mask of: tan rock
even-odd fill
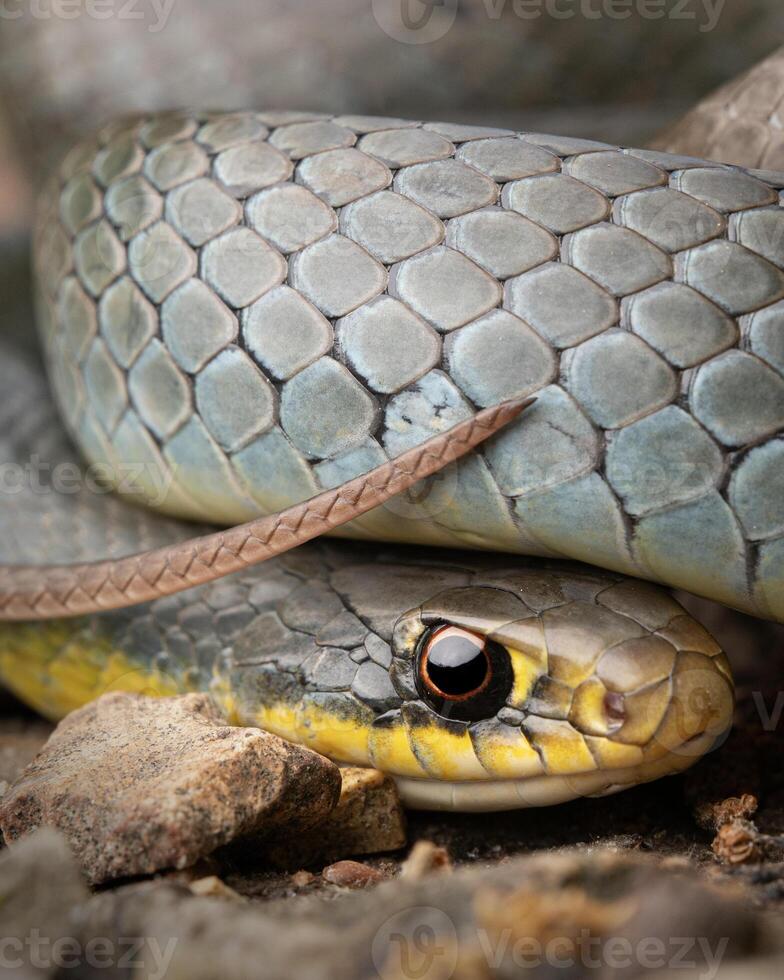
[[[338,799],[341,772],[332,763],[308,749],[297,747],[259,729],[229,727],[206,695],[194,695],[159,699],[117,692],[106,695],[68,716],[55,730],[45,747],[0,800],[0,827],[7,842],[17,840],[44,824],[63,831],[91,883],[174,868],[183,868],[240,835],[284,827],[289,835],[324,819]]]
[[[406,845],[406,830],[405,815],[393,780],[377,770],[352,767],[341,768],[342,784],[340,798],[336,807],[323,821],[295,840],[288,834],[284,840],[277,838],[268,846],[267,857],[276,866],[291,869],[314,863],[329,863],[353,856],[373,854],[397,850]]]

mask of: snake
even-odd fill
[[[686,769],[723,740],[733,719],[733,682],[727,655],[667,589],[682,589],[761,618],[784,622],[784,269],[782,175],[674,153],[480,126],[308,112],[181,110],[122,118],[72,148],[43,190],[33,239],[40,360],[26,318],[2,340],[3,482],[13,508],[5,508],[0,554],[0,679],[26,702],[53,719],[112,689],[166,695],[207,690],[235,724],[259,726],[346,765],[372,766],[392,776],[410,807],[478,811],[548,805],[611,793]]]

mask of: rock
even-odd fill
[[[342,887],[354,889],[363,888],[376,884],[383,880],[385,876],[377,870],[363,863],[350,860],[343,860],[326,867],[322,872],[322,877],[329,883]]]
[[[106,695],[66,717],[38,755],[0,801],[0,826],[7,842],[18,840],[42,824],[56,827],[65,834],[89,881],[94,884],[117,878],[148,874],[167,868],[184,868],[240,835],[280,828],[295,834],[325,817],[337,802],[340,784],[339,768],[312,751],[288,743],[259,729],[229,727],[207,696],[194,694],[159,699],[117,692]]]
[[[64,836],[46,827],[32,834],[0,857],[0,936],[2,940],[2,972],[19,980],[40,980],[45,977],[54,977],[60,965],[58,958],[65,950],[65,944],[74,938],[75,912],[90,895]]]
[[[376,770],[363,768],[347,767],[341,769],[342,783],[340,798],[337,805],[323,821],[298,838],[294,847],[289,837],[283,842],[276,841],[268,846],[267,857],[276,867],[289,869],[309,864],[328,863],[352,856],[373,854],[397,850],[406,844],[405,815],[393,780]]]
[[[452,864],[447,849],[426,840],[419,840],[414,845],[409,855],[401,866],[400,877],[405,880],[416,881],[432,873],[447,873],[452,871]]]
[[[213,875],[194,880],[189,885],[190,890],[195,896],[218,898],[240,902],[244,902],[243,897],[233,889],[224,883],[219,877]]]

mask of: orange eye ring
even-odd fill
[[[421,637],[416,652],[416,686],[422,701],[436,713],[450,720],[471,723],[495,717],[506,703],[512,689],[514,677],[509,651],[501,644],[480,633],[444,622],[434,622]]]
[[[418,671],[420,680],[425,689],[436,698],[456,704],[474,699],[488,689],[492,682],[494,671],[489,649],[489,642],[485,636],[457,626],[444,625],[432,631],[425,639],[419,661]]]

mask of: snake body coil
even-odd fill
[[[677,586],[763,616],[784,620],[784,271],[782,177],[662,154],[558,137],[389,119],[250,112],[233,114],[168,114],[116,123],[70,154],[45,197],[36,243],[42,334],[56,396],[69,430],[89,460],[106,466],[122,491],[131,464],[140,472],[131,490],[166,513],[231,524],[292,505],[371,469],[485,407],[515,396],[537,395],[534,407],[506,431],[409,498],[373,511],[348,526],[356,537],[568,557]]]

